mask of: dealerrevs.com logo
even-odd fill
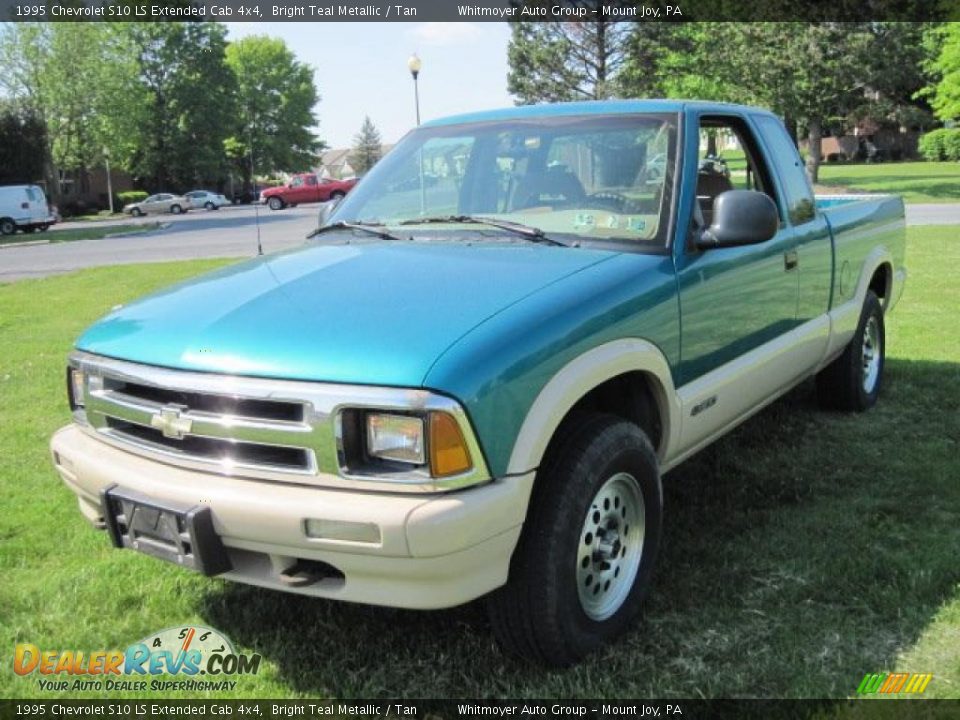
[[[259,654],[241,654],[236,652],[230,640],[217,630],[199,626],[184,626],[162,630],[128,646],[125,650],[99,650],[95,651],[43,649],[27,642],[15,646],[13,669],[18,676],[35,676],[41,691],[143,691],[148,689],[156,691],[190,691],[233,690],[238,682],[231,677],[243,675],[256,675],[262,658]]]

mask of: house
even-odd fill
[[[321,162],[316,171],[319,176],[340,179],[355,176],[357,173],[350,161],[354,153],[354,148],[339,148],[325,151],[321,157]],[[393,148],[395,144],[382,144],[381,149],[381,157],[385,155]]]

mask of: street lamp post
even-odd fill
[[[420,124],[420,114],[418,88],[418,76],[422,66],[422,62],[415,52],[409,57],[407,64],[412,76],[414,84],[415,96],[416,122],[419,127]]]
[[[114,213],[114,206],[112,190],[112,183],[110,165],[109,160],[110,156],[110,152],[108,148],[104,146],[103,151],[105,166],[107,184],[107,188],[109,211],[111,215]]]
[[[415,94],[416,124],[420,126],[420,116],[418,86],[418,76],[422,66],[422,62],[415,52],[409,58],[407,64],[413,78]],[[422,147],[418,152],[419,179],[420,185],[420,206],[421,216],[426,214],[425,192]]]

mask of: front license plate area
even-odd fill
[[[215,532],[210,508],[203,505],[188,507],[158,502],[139,493],[115,485],[101,491],[105,521],[114,546],[120,548],[129,548],[208,575],[216,575],[231,569],[231,564],[219,536]]]

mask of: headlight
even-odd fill
[[[418,417],[391,414],[371,413],[366,417],[367,439],[367,453],[373,457],[416,465],[421,465],[425,463],[424,421]]]
[[[403,415],[385,412],[361,412],[364,417],[362,426],[364,454],[346,453],[353,458],[346,463],[354,472],[378,474],[384,472],[391,474],[397,472],[398,465],[377,467],[378,462],[397,463],[410,466],[411,471],[423,472],[434,478],[446,478],[466,473],[474,467],[470,451],[458,422],[451,414],[441,411],[432,411],[415,415]],[[348,427],[355,411],[348,411],[345,417],[344,427]],[[345,431],[345,446],[349,446],[351,433]]]
[[[80,370],[70,367],[67,371],[67,383],[68,397],[71,410],[83,409],[84,405],[84,390],[85,380],[84,373]]]

